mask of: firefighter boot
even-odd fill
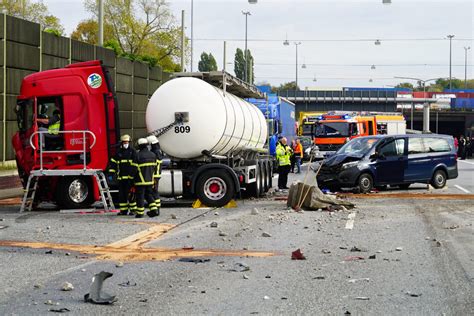
[[[152,218],[160,215],[160,210],[159,208],[157,209],[152,210],[148,212],[147,211],[147,216],[151,217]]]

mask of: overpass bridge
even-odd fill
[[[368,91],[364,90],[358,91],[317,91],[301,90],[299,91],[290,90],[286,91],[279,91],[277,94],[282,97],[286,98],[295,104],[296,118],[301,111],[333,111],[337,110],[348,111],[402,112],[407,120],[407,128],[412,128],[418,130],[423,130],[423,111],[420,109],[415,109],[415,104],[432,103],[443,104],[440,99],[430,98],[404,98],[397,96],[397,91]],[[474,111],[467,111],[453,110],[449,109],[430,109],[430,131],[457,136],[461,134],[474,135]],[[398,108],[398,105],[407,105],[407,107]],[[450,105],[446,99],[445,104]]]

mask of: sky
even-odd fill
[[[404,80],[393,77],[411,77],[425,79],[449,77],[449,34],[455,35],[452,44],[452,77],[464,79],[465,52],[464,47],[473,47],[468,52],[468,79],[473,78],[474,24],[474,0],[392,0],[390,5],[384,5],[381,0],[260,0],[256,4],[249,4],[247,0],[194,0],[193,47],[193,70],[197,71],[197,64],[203,51],[212,53],[216,58],[219,68],[223,69],[223,42],[227,42],[227,71],[233,74],[233,61],[236,48],[245,48],[245,16],[241,11],[249,11],[247,44],[255,60],[255,79],[256,83],[267,82],[274,85],[296,80],[296,47],[298,47],[298,84],[301,88],[318,89],[349,87],[390,87]],[[59,17],[69,36],[79,22],[92,16],[84,8],[82,0],[43,0],[51,13]],[[176,23],[180,24],[181,11],[185,10],[185,23],[187,36],[191,38],[191,0],[168,1],[171,10],[176,18]],[[290,42],[289,46],[282,45],[285,40]],[[377,38],[381,45],[374,45]],[[189,63],[186,70],[192,70]]]

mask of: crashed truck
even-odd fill
[[[33,207],[43,201],[54,201],[62,208],[82,208],[90,206],[96,201],[107,202],[107,178],[104,174],[110,158],[115,154],[119,144],[120,131],[119,120],[119,105],[107,70],[99,60],[68,65],[64,68],[44,71],[27,76],[23,80],[16,107],[18,131],[12,138],[19,174],[26,190],[24,201],[29,199]],[[152,96],[146,110],[146,123],[149,135],[157,136],[163,150],[171,161],[167,169],[163,170],[159,190],[160,194],[165,197],[199,199],[207,206],[222,207],[242,192],[248,196],[259,197],[272,186],[273,160],[264,145],[268,137],[266,122],[262,112],[254,105],[196,78],[177,78],[164,83]],[[52,137],[38,127],[40,116],[51,116],[54,109],[59,109],[61,113],[60,132]],[[26,199],[29,191],[35,192]]]

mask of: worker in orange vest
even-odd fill
[[[303,157],[303,147],[300,141],[300,139],[296,139],[296,142],[293,148],[294,155],[295,159],[295,163],[297,168],[297,174],[301,173],[301,161]]]

